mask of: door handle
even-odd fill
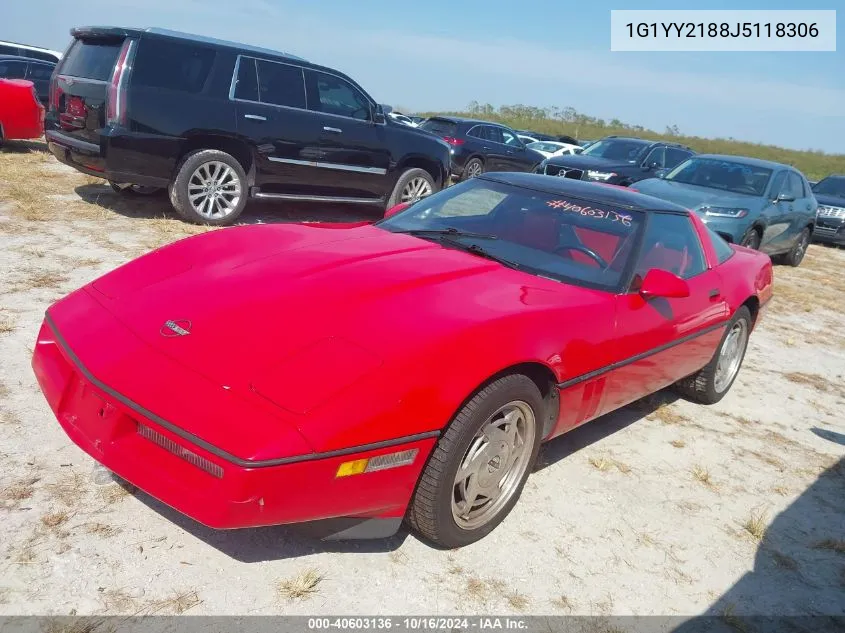
[[[506,154],[507,153],[509,155],[513,155],[514,153],[514,151],[512,150],[507,150]]]
[[[716,299],[720,297],[720,293],[719,289],[711,289],[709,293],[709,297],[711,300]]]
[[[483,146],[483,150],[488,151],[490,150],[490,147],[488,146]]]
[[[248,119],[260,121],[266,121],[267,119],[265,116],[253,114],[245,114],[243,118]]]
[[[338,134],[342,133],[342,129],[328,126],[323,126],[323,130],[327,132]]]

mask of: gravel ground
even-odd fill
[[[845,424],[838,408],[845,404],[844,251],[813,245],[800,269],[776,267],[776,297],[751,341],[744,366],[730,394],[720,404],[703,408],[664,392],[593,422],[547,445],[515,511],[488,538],[458,551],[439,551],[404,531],[385,541],[325,544],[298,527],[225,532],[211,531],[113,480],[65,437],[40,393],[30,367],[31,349],[45,309],[52,301],[131,258],[162,244],[205,229],[174,220],[165,198],[126,198],[113,193],[103,182],[60,166],[39,143],[11,144],[0,152],[0,551],[0,614],[466,614],[479,613],[616,615],[639,614],[845,614]],[[242,221],[353,220],[368,216],[360,210],[251,205]]]

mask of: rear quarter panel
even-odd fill
[[[0,79],[0,124],[5,139],[27,139],[40,137],[43,133],[43,111],[32,95],[32,82],[25,80],[12,80]]]

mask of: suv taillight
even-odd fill
[[[127,102],[127,81],[131,66],[132,54],[135,42],[131,39],[126,39],[120,51],[108,88],[106,115],[106,125],[125,125],[126,121]]]
[[[459,146],[464,144],[466,140],[448,136],[444,136],[443,139],[444,140],[451,145],[455,146]]]

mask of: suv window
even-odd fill
[[[209,75],[216,53],[213,49],[176,41],[146,38],[141,40],[133,67],[132,78],[133,86],[156,88],[195,94],[201,91]]]
[[[664,161],[665,146],[658,146],[651,150],[643,161],[643,165],[650,167],[656,162],[658,168],[662,168],[665,166]]]
[[[332,74],[311,70],[305,70],[309,96],[308,103],[310,110],[362,120],[370,120],[371,114],[371,105],[369,101],[360,91],[347,81]]]
[[[504,144],[511,146],[520,146],[524,143],[514,134],[506,130],[501,130],[502,135]]]
[[[485,139],[484,130],[484,126],[476,125],[467,132],[467,136],[480,139]]]
[[[25,50],[25,56],[31,58],[50,62],[55,63],[57,62],[56,56],[52,54],[44,52],[31,50]]]
[[[0,61],[0,77],[10,79],[21,79],[25,77],[27,64],[21,61],[3,60],[5,61]]]
[[[241,57],[237,63],[237,73],[233,95],[237,99],[259,102],[258,83],[258,79],[255,61],[253,58]]]
[[[296,66],[263,60],[256,60],[259,91],[259,102],[303,109],[306,107],[304,78],[302,69]]]
[[[27,73],[26,78],[34,81],[49,80],[55,67],[47,64],[35,63],[30,63]]]
[[[705,225],[707,231],[709,235],[715,251],[717,258],[719,264],[723,263],[733,255],[734,251],[725,239],[724,239],[709,226]]]
[[[494,126],[484,126],[485,130],[485,138],[490,141],[502,144],[504,143],[504,138],[502,129]]]
[[[0,44],[0,54],[5,55],[14,55],[16,56],[20,54],[20,49],[15,46]]]
[[[787,192],[786,177],[786,172],[780,172],[772,179],[771,196],[772,199],[776,199],[779,194]]]
[[[653,213],[649,219],[642,248],[642,252],[635,271],[643,278],[649,270],[655,268],[663,269],[686,279],[703,272],[706,267],[702,248],[689,218],[682,215],[676,215]]]
[[[61,74],[103,81],[108,81],[112,74],[118,55],[123,43],[119,42],[87,42],[83,40],[76,40],[61,64]]]
[[[445,119],[433,118],[429,118],[420,124],[419,128],[433,134],[440,136],[455,137],[458,132],[458,127],[457,123]]]
[[[801,178],[797,173],[790,171],[787,175],[787,182],[785,190],[796,199],[799,199],[805,197],[804,186]]]
[[[664,167],[669,168],[673,168],[681,163],[692,155],[690,152],[676,148],[667,147],[666,150]]]

